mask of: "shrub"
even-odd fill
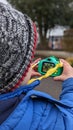
[[[70,30],[66,30],[64,33],[63,41],[62,42],[62,46],[65,51],[73,52],[73,29],[68,29]]]
[[[73,68],[73,57],[69,57],[65,60],[69,63],[70,63],[70,64]]]

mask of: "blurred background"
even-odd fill
[[[9,3],[20,11],[27,14],[29,16],[30,16],[35,23],[37,27],[38,37],[38,43],[37,47],[36,56],[41,55],[43,57],[45,57],[51,55],[51,54],[56,56],[59,57],[63,58],[67,58],[67,59],[71,64],[73,55],[72,53],[73,51],[73,0],[60,0],[62,1],[56,0],[7,0]]]
[[[24,13],[25,13],[32,18],[32,19],[35,23],[37,27],[38,37],[38,42],[37,49],[35,55],[36,59],[37,57],[41,57],[43,58],[47,57],[51,55],[57,56],[57,57],[66,59],[73,67],[73,0],[6,0],[0,0],[1,1],[6,3],[8,2],[15,8]],[[58,98],[58,94],[60,93],[61,89],[61,85],[60,81],[58,84],[57,82],[55,83],[52,78],[50,78],[43,81],[42,80],[42,84],[40,86],[40,90],[48,92],[53,96],[56,98]],[[49,87],[44,88],[44,84],[46,86],[48,86],[49,83]],[[52,86],[56,86],[57,84],[58,88]],[[50,91],[53,90],[53,92]]]

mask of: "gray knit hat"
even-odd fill
[[[23,14],[16,10],[11,7],[11,6],[0,3],[0,93],[4,93],[10,91],[19,86],[21,82],[24,78],[27,72],[30,65],[36,43],[37,39],[36,27],[35,26],[31,20],[27,15]]]

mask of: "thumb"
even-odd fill
[[[64,77],[63,73],[62,75],[54,77],[54,80],[57,81],[63,81],[65,77]]]
[[[35,71],[36,70],[32,70],[31,76],[41,76],[41,74],[40,73]]]

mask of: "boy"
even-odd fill
[[[40,81],[38,80],[29,85],[27,85],[27,83],[31,77],[32,76],[39,74],[32,69],[31,64],[34,52],[34,49],[36,45],[37,39],[37,35],[36,28],[34,24],[28,16],[24,14],[24,15],[11,7],[7,5],[0,3],[0,130],[52,130],[73,130],[73,69],[66,61],[62,60],[63,64],[63,71],[62,75],[59,76],[54,78],[54,80],[59,80],[63,81],[62,92],[60,96],[60,100],[59,101],[55,99],[49,95],[45,93],[34,90],[32,90],[35,86],[39,85]]]

